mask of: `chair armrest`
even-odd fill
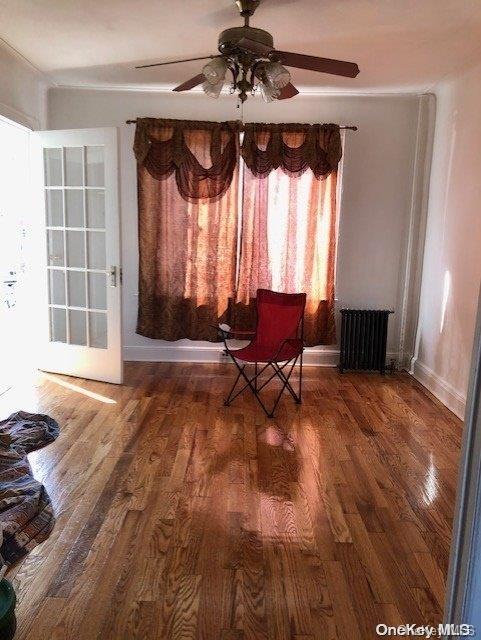
[[[222,337],[236,338],[241,339],[246,339],[251,338],[255,336],[255,331],[251,330],[238,330],[230,328],[228,325],[223,324],[221,325],[211,325],[220,333]]]
[[[225,325],[210,325],[216,329],[224,344],[225,352],[228,353],[230,352],[229,346],[226,340],[238,337],[240,339],[248,339],[248,337],[253,337],[255,334],[255,332],[245,331],[241,331],[231,330],[230,326],[223,324]]]
[[[302,339],[298,338],[288,338],[283,341],[279,347],[274,358],[272,359],[275,361],[282,351],[284,345],[289,344],[294,347],[298,349],[299,354],[304,351],[304,344]]]
[[[241,339],[245,339],[250,338],[255,336],[255,331],[251,330],[239,330],[231,329],[229,333],[232,337]]]

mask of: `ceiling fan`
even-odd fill
[[[237,93],[242,103],[246,101],[249,93],[259,91],[266,102],[278,99],[289,99],[300,93],[291,82],[291,76],[285,66],[352,78],[359,74],[358,64],[338,60],[276,50],[272,35],[264,30],[252,27],[248,23],[262,0],[235,0],[241,15],[244,19],[244,26],[226,29],[220,33],[218,44],[219,54],[181,60],[142,65],[135,67],[139,69],[200,60],[211,60],[203,67],[202,72],[172,89],[177,92],[187,91],[201,84],[205,94],[215,98],[219,97],[229,72],[233,75],[230,89],[232,94]]]

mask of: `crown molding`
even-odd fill
[[[370,90],[366,89],[362,90],[342,90],[313,87],[298,86],[300,93],[296,98],[301,99],[305,97],[387,97],[402,97],[409,98],[418,97],[427,93],[423,88],[401,90],[396,88],[391,91],[384,89],[379,91],[375,89]],[[136,84],[106,85],[91,83],[74,84],[68,83],[55,83],[55,89],[74,90],[108,91],[170,94],[176,85],[174,84],[144,85]],[[201,88],[195,88],[183,94],[186,96],[205,96]],[[226,88],[221,94],[220,98],[235,98]],[[261,99],[260,96],[254,96],[254,99]]]
[[[32,131],[36,130],[40,128],[40,122],[37,117],[27,114],[4,103],[0,102],[0,121],[6,120],[8,123],[18,127]]]
[[[53,87],[57,88],[57,84],[50,75],[43,71],[34,64],[12,45],[7,41],[4,38],[0,37],[0,47],[8,51],[12,56],[45,82],[47,88]]]

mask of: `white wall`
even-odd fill
[[[481,270],[481,128],[479,121],[481,106],[481,64],[439,85],[436,91],[437,109],[430,188],[416,355],[412,365],[414,374],[458,415],[463,416],[468,379]]]
[[[17,358],[20,350],[24,354],[31,352],[31,344],[24,339],[31,334],[30,305],[22,306],[25,280],[27,256],[25,252],[26,239],[24,235],[24,229],[28,228],[28,216],[31,209],[28,191],[25,187],[29,180],[29,131],[24,127],[11,123],[0,118],[0,174],[2,178],[0,192],[0,351],[4,366],[0,367],[0,393],[22,377],[26,367],[26,357]],[[17,284],[8,288],[3,284],[3,280],[12,280],[12,270]],[[8,291],[9,303],[5,298]]]
[[[406,239],[411,209],[413,174],[420,98],[413,96],[300,96],[294,100],[266,105],[258,99],[249,99],[244,108],[244,121],[274,121],[333,122],[358,125],[359,131],[346,133],[346,140],[337,281],[338,305],[396,309],[392,318],[387,349],[397,355],[399,348],[401,305],[403,295]],[[51,89],[49,93],[48,125],[54,129],[105,126],[118,126],[120,131],[122,233],[124,281],[124,342],[128,359],[192,358],[192,352],[182,347],[190,342],[168,343],[148,339],[135,334],[137,304],[137,278],[138,274],[137,239],[136,165],[132,151],[134,126],[125,124],[126,119],[144,116],[213,120],[240,119],[234,98],[227,96],[215,101],[200,94],[176,95],[165,93],[70,89]],[[209,359],[213,347],[205,343],[206,350],[197,352],[198,359]],[[331,357],[322,361],[336,363],[336,354],[331,351]],[[310,359],[321,359],[318,353]]]
[[[48,83],[44,77],[16,53],[6,45],[0,42],[0,114],[23,125],[33,129],[40,129],[45,127],[46,123],[47,87]]]

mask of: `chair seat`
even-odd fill
[[[259,362],[282,362],[290,360],[299,355],[303,351],[302,341],[298,339],[291,339],[285,343],[279,352],[279,346],[265,345],[257,344],[253,342],[243,348],[235,350],[229,351],[235,358],[243,361],[252,363]]]

